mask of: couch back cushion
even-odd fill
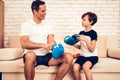
[[[107,45],[106,46],[107,42],[107,36],[99,35],[101,36],[98,36],[97,44],[96,47],[97,45],[98,55],[100,57],[107,57],[106,51]],[[20,37],[16,35],[15,36],[11,36],[9,39],[9,47],[12,48],[21,48],[20,39]],[[55,40],[58,41],[57,43],[61,42],[64,46],[66,52],[70,52],[72,54],[80,53],[80,50],[79,50],[72,46],[70,46],[66,44],[65,44],[63,40],[64,40],[64,37],[62,37],[58,39]]]
[[[98,55],[100,57],[107,57],[107,52],[106,54],[107,50],[106,52],[107,48],[107,36],[101,35],[98,36],[97,44],[96,47],[97,45]]]
[[[17,35],[13,35],[15,36],[10,36],[9,40],[9,44],[8,47],[11,48],[22,48],[20,42],[20,37]]]
[[[120,51],[120,35],[108,35],[107,40],[107,48],[114,49],[119,49]]]

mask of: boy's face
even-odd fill
[[[89,20],[89,16],[87,14],[86,16],[82,18],[82,25],[83,27],[87,27],[91,26],[91,22]]]

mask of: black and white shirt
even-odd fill
[[[95,50],[92,52],[89,51],[85,41],[80,41],[81,47],[81,55],[87,57],[94,56],[98,56],[96,47],[95,46]],[[89,41],[96,40],[97,42],[97,32],[93,30],[91,30],[87,32],[83,31],[80,31],[79,35],[83,35],[88,38]]]

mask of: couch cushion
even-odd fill
[[[9,43],[8,47],[11,48],[21,48],[20,39],[21,38],[17,35],[13,35],[15,36],[10,36],[9,41]]]
[[[99,62],[93,67],[91,71],[94,72],[120,72],[120,60],[112,58],[99,58]]]
[[[105,72],[112,72],[110,73],[114,72],[112,73],[116,72],[120,72],[120,60],[111,58],[100,58],[98,63],[90,70],[93,72],[102,72],[100,73]],[[24,72],[24,67],[23,69],[24,65],[23,60],[21,57],[20,59],[8,61],[0,61],[0,71],[3,72]],[[37,73],[40,73],[38,72],[43,73],[56,73],[57,72],[57,68],[59,67],[55,66],[51,66],[47,67],[47,66],[40,65],[35,68]]]
[[[106,48],[107,50],[107,36],[99,35],[98,38],[97,43],[96,47],[97,45],[98,55],[100,57],[107,57]]]
[[[110,57],[120,59],[120,49],[108,49],[108,57]]]
[[[17,59],[22,57],[23,49],[21,48],[4,48],[0,49],[0,60],[12,60]]]
[[[107,47],[107,36],[101,35],[100,36],[99,34],[97,43],[98,55],[100,57],[107,57],[106,51]],[[55,40],[59,43],[60,41],[64,46],[66,52],[70,52],[72,54],[80,53],[80,50],[79,50],[72,46],[65,44],[63,40],[64,40],[64,36],[62,37],[55,38],[57,39]],[[21,48],[20,39],[21,38],[17,35],[13,35],[15,36],[11,36],[9,39],[9,47],[12,48]]]
[[[98,56],[101,57],[107,57],[107,52],[106,54],[107,46],[107,36],[103,35],[99,35],[98,38],[96,46],[97,46]],[[57,40],[61,40],[60,42],[62,42],[62,43],[64,46],[66,52],[70,52],[72,54],[80,53],[80,50],[72,46],[65,44],[62,40],[63,39],[65,38],[61,37]]]
[[[114,49],[120,49],[120,35],[108,35],[107,42],[107,48]]]
[[[0,66],[1,64],[0,68],[0,72],[24,72],[24,67],[23,58],[20,58],[20,59],[8,61],[0,61]],[[49,66],[49,67],[42,65],[40,65],[35,68],[36,70],[35,69],[36,72],[45,73],[56,73],[57,72],[57,68],[59,67],[55,66]],[[7,66],[8,66],[8,67],[7,68]]]
[[[102,58],[103,56],[103,58],[106,57],[107,57],[107,52],[106,54],[107,50],[106,52],[107,48],[107,36],[101,35],[99,35],[98,38],[96,46],[97,46],[98,56]],[[80,53],[80,50],[72,46],[68,45],[64,43],[63,44],[64,46],[66,51],[72,53],[73,54]]]

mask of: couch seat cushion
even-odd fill
[[[111,58],[100,58],[99,61],[91,70],[93,73],[96,72],[112,72],[110,73],[115,72],[120,72],[120,60]],[[24,72],[24,67],[23,69],[24,65],[22,57],[21,59],[14,60],[8,61],[0,61],[0,71],[3,72]],[[57,68],[59,67],[55,66],[51,66],[47,67],[47,66],[40,65],[35,68],[35,69],[37,73],[56,73],[57,72]]]
[[[92,72],[120,72],[120,60],[112,58],[99,58],[99,62],[93,67],[95,68],[92,68]]]
[[[1,64],[0,68],[0,72],[24,72],[24,67],[23,58],[19,58],[21,59],[7,61],[0,61],[0,66]],[[59,67],[55,66],[49,66],[49,67],[42,65],[40,65],[36,67],[35,70],[37,73],[56,73],[57,72],[57,68]]]

